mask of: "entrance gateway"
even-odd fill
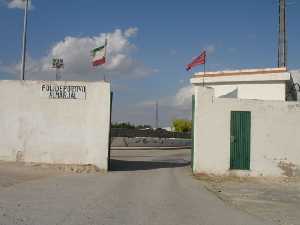
[[[230,134],[231,132],[230,141],[230,169],[243,170],[250,170],[250,154],[251,120],[251,112],[245,111],[231,111],[231,128]]]

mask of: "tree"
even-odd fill
[[[136,125],[132,124],[129,122],[114,122],[116,123],[112,123],[112,128],[127,129],[154,129],[149,125]]]
[[[121,123],[114,123],[112,124],[112,128],[116,128],[129,129],[135,129],[135,126],[131,124],[128,122],[127,123],[123,122]]]
[[[176,132],[190,132],[192,128],[192,122],[190,120],[182,119],[174,119],[172,123],[172,125],[174,128]]]

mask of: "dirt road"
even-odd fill
[[[7,225],[15,224],[42,225],[58,224],[107,225],[238,225],[266,225],[267,223],[230,206],[205,189],[201,183],[192,177],[189,167],[189,150],[133,150],[125,151],[113,151],[112,167],[114,171],[107,174],[66,174],[48,173],[48,177],[42,177],[14,182],[10,185],[3,185],[0,189],[0,224]],[[1,180],[6,175],[2,173]]]
[[[224,201],[233,206],[268,221],[271,221],[279,225],[300,225],[300,217],[299,213],[300,205],[300,177],[283,177],[279,178],[261,177],[252,178],[248,177],[241,178],[235,177],[216,177],[212,176],[208,177],[202,176],[197,178],[211,191]]]

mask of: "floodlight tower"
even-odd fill
[[[286,27],[287,23],[286,16],[286,0],[279,0],[279,28],[278,47],[278,67],[287,67],[287,31]]]
[[[56,76],[56,81],[60,80],[61,78],[61,76],[59,76],[59,70],[64,68],[64,62],[62,58],[53,58],[52,61],[52,68],[54,68],[56,73],[55,72]]]
[[[158,115],[159,117],[158,112],[158,101],[156,101],[155,106],[155,126],[157,130],[159,127],[159,119]]]

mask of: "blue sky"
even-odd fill
[[[278,5],[277,0],[253,0],[249,1],[231,0],[226,1],[218,0],[205,1],[201,0],[174,1],[168,0],[161,1],[155,0],[150,1],[132,0],[125,1],[115,0],[107,1],[91,0],[61,1],[32,0],[33,9],[29,12],[28,35],[28,50],[29,62],[28,77],[32,79],[53,79],[52,72],[46,71],[46,67],[39,66],[55,55],[76,61],[76,67],[70,60],[69,67],[63,73],[64,79],[97,80],[102,79],[104,72],[112,80],[115,96],[113,120],[128,122],[154,124],[154,112],[153,101],[160,100],[160,118],[161,126],[167,126],[174,117],[190,117],[189,79],[192,73],[188,73],[184,70],[184,66],[204,49],[208,50],[207,70],[275,67],[277,63],[277,51]],[[9,8],[6,1],[0,0],[0,27],[1,31],[0,54],[0,79],[17,79],[19,75],[17,65],[20,61],[23,9],[15,8]],[[300,37],[299,23],[300,19],[300,3],[295,0],[288,0],[288,8],[289,68],[295,70],[300,68],[300,46],[298,42]],[[111,65],[89,73],[90,68],[83,63],[81,67],[77,66],[81,60],[87,62],[88,53],[92,44],[99,45],[105,32],[112,35],[111,48],[111,63],[115,59],[116,65]],[[122,46],[113,46],[115,42],[125,42]],[[200,67],[195,68],[192,72],[202,71]],[[75,45],[69,57],[71,45]],[[16,7],[20,0],[14,0]],[[87,53],[78,53],[76,49]]]

